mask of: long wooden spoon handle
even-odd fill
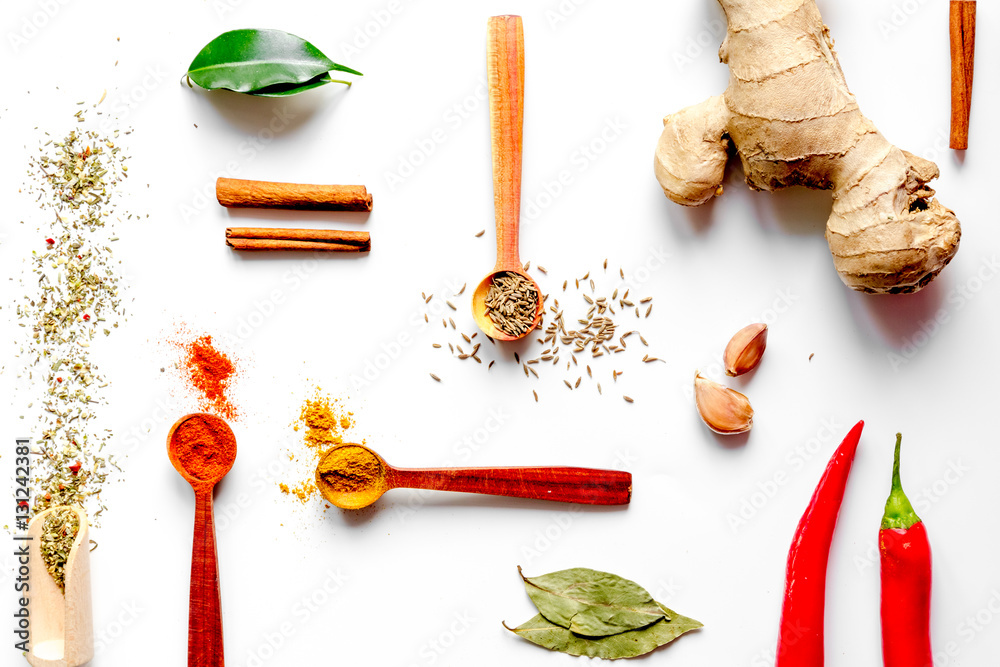
[[[223,637],[219,579],[213,510],[213,487],[206,484],[195,489],[196,500],[189,605],[188,667],[224,667]]]
[[[520,269],[518,246],[521,190],[524,66],[524,42],[521,16],[494,16],[488,20],[488,46],[487,61],[490,113],[497,250],[497,269]]]
[[[962,150],[967,149],[973,80],[976,18],[976,0],[951,0],[950,7],[951,91],[951,125],[950,148]]]
[[[621,471],[568,467],[502,467],[495,468],[391,469],[389,482],[391,486],[396,487],[452,491],[597,505],[621,505],[630,503],[632,477],[630,473]]]

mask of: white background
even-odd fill
[[[165,2],[6,2],[0,27],[4,79],[0,116],[4,340],[2,475],[12,481],[14,436],[29,434],[38,416],[25,407],[38,388],[17,379],[22,330],[12,320],[19,279],[48,219],[20,190],[44,129],[58,137],[74,126],[78,100],[95,104],[131,134],[120,142],[131,156],[121,210],[143,216],[117,225],[128,320],[93,352],[112,384],[99,414],[113,430],[123,475],[109,483],[92,568],[99,665],[184,664],[193,494],[167,461],[164,435],[174,419],[195,408],[170,370],[177,353],[162,340],[180,327],[217,336],[241,362],[237,463],[215,495],[228,664],[573,665],[577,659],[544,651],[503,630],[535,614],[517,577],[582,565],[627,576],[707,627],[650,656],[658,664],[759,666],[773,660],[787,545],[828,458],[854,421],[867,420],[832,549],[827,606],[827,665],[881,665],[875,540],[889,484],[894,434],[904,432],[904,485],[928,528],[934,553],[933,639],[938,665],[994,665],[1000,648],[996,410],[998,291],[994,169],[1000,143],[988,122],[999,99],[996,7],[982,3],[971,139],[964,161],[947,148],[949,97],[947,7],[942,0],[820,1],[851,89],[882,132],[902,147],[938,162],[940,200],[962,220],[963,240],[954,262],[917,296],[871,297],[846,290],[834,271],[822,232],[831,205],[825,192],[751,193],[733,169],[722,198],[696,211],[666,201],[652,174],[652,155],[664,115],[724,90],[729,72],[716,58],[725,19],[714,2],[401,2],[332,3],[208,0]],[[482,349],[492,371],[430,347],[459,337],[423,320],[422,290],[442,297],[468,281],[453,318],[470,335],[469,293],[494,262],[491,162],[484,80],[487,16],[522,13],[526,43],[522,260],[547,266],[548,276],[533,272],[548,292],[589,271],[609,294],[622,266],[634,295],[655,297],[653,314],[638,327],[665,364],[641,364],[639,348],[593,367],[603,379],[603,397],[586,381],[572,393],[561,382],[575,376],[550,368],[529,382],[510,357],[537,344]],[[537,502],[393,491],[367,512],[345,513],[281,495],[275,482],[307,477],[287,456],[303,449],[290,424],[317,383],[356,414],[354,436],[399,465],[570,465],[626,468],[634,474],[634,497],[628,509],[577,509]],[[283,102],[187,88],[180,79],[192,57],[215,35],[239,27],[281,28],[307,38],[333,58],[366,73],[349,91],[333,85]],[[718,378],[722,349],[733,331],[762,317],[771,324],[768,351],[757,373],[731,384],[749,394],[757,413],[752,434],[735,442],[709,433],[695,412],[689,389],[696,368]],[[373,214],[230,213],[213,202],[215,175],[305,182],[364,183],[375,195]],[[238,256],[222,243],[226,225],[273,225],[370,229],[374,251],[364,257]],[[3,609],[14,610],[13,558],[2,556]],[[545,189],[565,169],[571,182],[552,198]],[[263,128],[292,116],[273,138]],[[19,660],[8,644],[2,663]]]

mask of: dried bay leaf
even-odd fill
[[[676,613],[660,603],[656,603],[664,615],[660,620],[643,628],[603,637],[586,637],[575,634],[568,629],[552,623],[540,614],[519,626],[510,630],[521,637],[542,647],[576,656],[585,656],[606,659],[631,658],[646,654],[688,632],[703,627],[700,622]]]
[[[531,578],[524,577],[519,568],[528,595],[545,619],[576,634],[591,637],[603,637],[641,628],[664,618],[664,613],[649,592],[634,582],[610,573],[584,568],[573,568]]]

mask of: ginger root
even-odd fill
[[[677,203],[695,207],[715,196],[722,183],[731,141],[740,157],[749,187],[769,191],[794,185],[833,190],[833,209],[827,224],[826,237],[842,282],[856,290],[873,293],[915,292],[931,281],[956,254],[961,231],[954,213],[933,199],[934,191],[926,185],[939,174],[936,164],[894,147],[861,112],[846,83],[828,32],[814,0],[719,0],[727,16],[728,32],[720,50],[720,59],[730,67],[730,81],[726,92],[666,117],[655,155],[655,174],[667,197]]]

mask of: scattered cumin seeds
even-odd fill
[[[429,303],[432,298],[433,298],[433,294],[431,294],[425,297],[425,303]]]
[[[457,329],[457,328],[453,319],[449,317],[449,321],[453,329]]]
[[[607,270],[608,262],[607,258],[605,258],[603,265],[603,267],[605,271]]]
[[[598,391],[602,396],[602,389],[600,384],[598,381],[597,386]]]
[[[467,343],[471,343],[471,339],[467,334],[463,333],[462,332],[462,336]]]
[[[457,311],[457,309],[455,305],[449,300],[446,300],[446,304],[453,310]]]
[[[427,314],[425,312],[424,316],[425,322],[429,323],[429,319]]]
[[[427,296],[426,293],[422,292],[421,293],[421,297],[426,301]]]
[[[647,317],[650,315],[652,308],[652,304],[650,304],[645,314],[645,317],[649,318]]]
[[[488,365],[488,370],[491,369],[495,362],[495,360],[491,360],[491,361]]]
[[[542,266],[540,265],[536,268],[538,268],[538,270],[544,274],[546,274],[548,273],[546,269]]]
[[[634,401],[631,397],[627,396],[623,396],[624,400],[629,403],[633,403]]]
[[[593,377],[591,369],[589,365],[587,365],[586,368],[587,373],[589,377]]]
[[[640,303],[644,304],[650,302],[652,299],[652,297],[645,297],[640,300]]]
[[[520,359],[518,353],[516,352],[514,353],[515,361],[518,363],[520,363]]]
[[[485,232],[485,229],[484,229],[479,232],[475,234],[475,238],[476,236],[477,238],[483,236]]]
[[[456,294],[456,296],[461,295],[465,291],[467,284],[468,283],[464,283],[462,287]]]
[[[562,288],[564,292],[567,288],[568,282],[568,280],[564,280],[563,286]]]
[[[430,377],[436,381],[439,382],[441,382],[441,378],[436,375],[432,373],[430,373]]]
[[[573,386],[568,381],[564,380],[565,385],[571,390],[573,389]]]
[[[814,353],[811,353],[808,358],[809,361],[811,361],[814,356]]]
[[[435,343],[433,343],[432,346],[434,348],[440,348],[442,347],[441,344]]]
[[[523,270],[526,274],[530,268],[531,263],[529,260],[525,265],[524,263]]]
[[[536,404],[539,400],[538,397],[537,391],[533,390],[533,393]]]
[[[623,280],[625,278],[624,273],[622,268],[620,268],[620,275]]]
[[[578,388],[581,382],[582,378],[582,376],[579,376],[577,380],[575,384],[574,383],[574,388]]]

